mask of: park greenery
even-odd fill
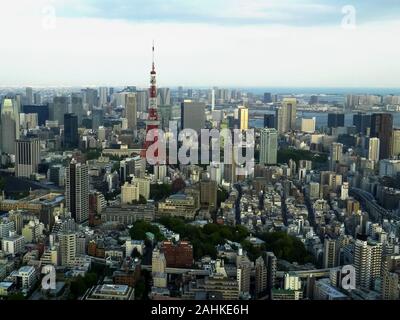
[[[147,238],[146,233],[150,232],[150,233],[154,234],[156,240],[159,241],[163,240],[164,238],[160,231],[158,227],[147,222],[142,220],[137,220],[139,221],[134,222],[133,226],[129,230],[131,238],[134,240],[146,240]]]
[[[327,163],[328,159],[328,155],[327,154],[319,153],[314,153],[308,150],[299,150],[291,148],[287,148],[283,149],[279,149],[278,151],[277,158],[278,163],[288,163],[290,159],[294,160],[298,166],[300,160],[307,160],[312,161],[314,167],[317,167]]]

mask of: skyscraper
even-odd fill
[[[343,148],[343,144],[339,143],[332,143],[331,147],[330,158],[330,168],[332,171],[336,171],[336,167],[342,160]]]
[[[380,160],[389,158],[391,153],[391,146],[393,131],[393,118],[392,114],[386,113],[382,113],[380,114],[373,114],[371,120],[371,132],[370,136],[379,138],[380,142],[380,146],[379,157]]]
[[[353,124],[356,128],[358,133],[364,134],[368,134],[367,133],[368,128],[371,128],[371,115],[367,114],[360,113],[353,115]]]
[[[297,101],[295,98],[284,98],[282,102],[282,104],[276,111],[276,127],[279,133],[284,133],[291,130],[295,130],[296,128]]]
[[[191,129],[195,130],[200,135],[200,130],[204,128],[205,124],[205,104],[198,102],[193,102],[190,100],[185,100],[181,105],[181,129]]]
[[[238,109],[239,128],[241,130],[247,130],[248,128],[248,120],[249,122],[248,113],[249,111],[247,107],[241,106]]]
[[[48,103],[43,105],[24,105],[22,108],[23,113],[28,114],[37,114],[38,118],[38,125],[40,126],[44,126],[46,122],[46,121],[50,119],[49,114],[49,107]]]
[[[0,151],[6,153],[11,154],[15,154],[15,141],[19,138],[20,134],[19,123],[20,122],[19,117],[18,107],[16,101],[12,99],[7,98],[3,100],[3,105],[1,111],[1,119],[0,123],[1,127],[0,138]]]
[[[354,266],[356,270],[356,285],[362,288],[370,289],[375,285],[375,281],[381,277],[382,257],[382,244],[375,242],[369,242],[357,239],[355,244],[354,251]]]
[[[328,127],[331,128],[344,127],[344,120],[345,118],[343,113],[328,113]]]
[[[25,104],[30,105],[32,105],[34,101],[33,96],[33,89],[30,87],[26,87],[26,97]]]
[[[40,162],[40,143],[39,139],[35,138],[26,138],[24,139],[20,139],[16,141],[16,148],[15,171],[17,177],[25,177],[30,178],[31,175],[38,172],[38,166]]]
[[[398,157],[400,154],[400,129],[395,129],[393,130],[392,141],[392,146],[391,155],[394,157]]]
[[[88,220],[89,214],[89,185],[88,166],[85,164],[78,163],[74,158],[67,168],[65,176],[66,180],[66,190],[65,194],[66,200],[66,206],[77,223],[82,223]]]
[[[313,133],[315,132],[316,122],[316,118],[314,117],[310,119],[304,118],[302,118],[301,125],[301,131],[304,132],[309,133]]]
[[[261,256],[255,260],[255,291],[257,298],[261,294],[265,292],[267,287],[267,269],[265,265],[265,263],[262,257]]]
[[[134,93],[129,93],[125,95],[126,99],[125,107],[126,113],[126,117],[128,121],[128,129],[133,131],[137,129],[137,113],[136,94]]]
[[[106,87],[100,87],[99,90],[99,107],[103,107],[107,105],[108,101],[108,88]]]
[[[332,268],[337,266],[338,264],[338,245],[336,240],[335,239],[325,238],[324,243],[323,267],[326,268]]]
[[[278,134],[276,130],[277,129],[275,129],[266,128],[261,130],[260,156],[260,163],[266,165],[272,165],[277,163],[278,138]]]
[[[272,101],[272,97],[271,93],[266,92],[265,94],[264,92],[264,97],[263,102],[266,103],[271,103]]]
[[[64,125],[64,114],[68,113],[68,97],[60,96],[53,98],[53,102],[50,106],[50,119],[54,121],[58,121],[59,126]]]
[[[380,143],[380,142],[379,138],[369,138],[368,149],[368,159],[376,163],[379,161]]]
[[[69,113],[64,115],[64,144],[65,148],[77,148],[79,145],[78,124],[78,117],[74,114]]]
[[[85,111],[83,107],[83,101],[82,97],[75,95],[73,95],[71,99],[71,112],[74,113],[77,117],[78,122],[78,126],[80,126],[82,123],[83,118],[85,114]]]
[[[76,250],[77,246],[76,244],[77,240],[76,233],[72,232],[64,232],[59,235],[60,249],[61,261],[60,261],[62,266],[70,266],[74,263],[76,256]]]

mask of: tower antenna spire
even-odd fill
[[[154,72],[155,68],[155,63],[154,59],[155,55],[155,50],[154,41],[153,39],[152,50],[152,68]]]

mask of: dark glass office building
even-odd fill
[[[353,124],[356,128],[357,129],[357,133],[366,134],[367,132],[367,128],[371,128],[371,115],[367,114],[359,113],[353,116]]]
[[[380,139],[379,158],[382,159],[389,159],[391,152],[391,145],[393,130],[393,115],[389,113],[382,113],[378,114],[373,114],[371,117],[371,130],[370,137],[376,137]]]
[[[329,113],[328,116],[328,127],[331,128],[344,127],[344,120],[345,118],[343,113]]]
[[[69,113],[64,115],[64,147],[68,149],[75,148],[79,146],[78,124],[78,118],[75,114]]]

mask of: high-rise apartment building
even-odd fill
[[[89,185],[88,166],[85,164],[78,163],[74,158],[67,168],[65,176],[66,180],[66,190],[65,194],[66,200],[66,205],[67,209],[71,212],[72,216],[77,223],[83,223],[87,221],[89,217]]]
[[[278,140],[278,133],[276,129],[272,129],[266,128],[261,130],[260,156],[260,163],[266,165],[272,165],[277,163]]]
[[[15,167],[16,177],[23,177],[30,178],[32,174],[37,173],[38,171],[38,166],[40,162],[40,143],[39,139],[35,138],[27,138],[23,139],[16,140],[16,150]]]

